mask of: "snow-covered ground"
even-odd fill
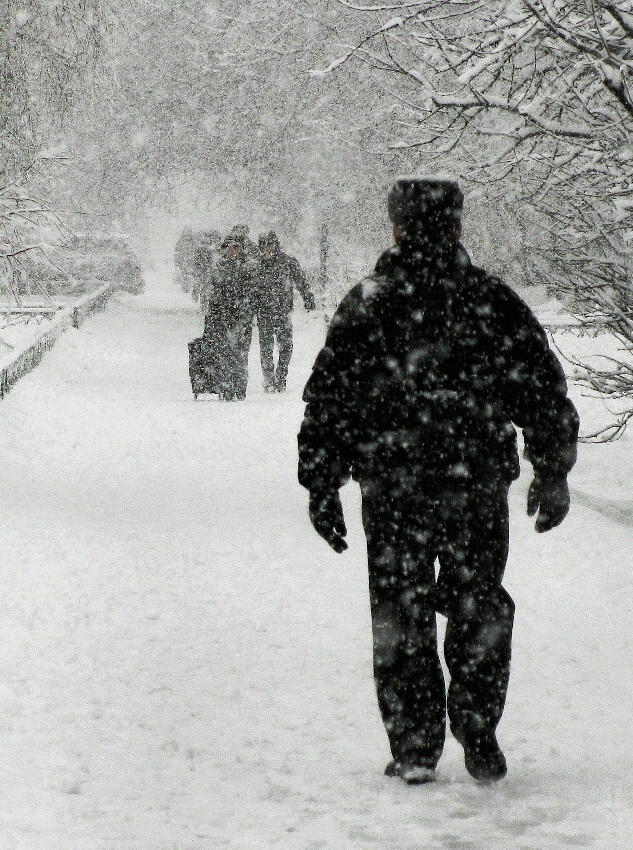
[[[286,396],[264,396],[254,347],[248,399],[242,404],[192,399],[187,374],[187,341],[200,333],[201,317],[187,297],[172,288],[168,269],[157,270],[145,296],[116,295],[103,313],[66,332],[37,369],[19,382],[0,405],[3,582],[1,598],[0,707],[0,850],[347,850],[542,850],[546,848],[630,848],[633,844],[633,764],[631,600],[633,519],[631,433],[612,446],[583,445],[571,481],[574,505],[563,526],[538,536],[524,510],[529,469],[511,491],[512,543],[506,583],[517,604],[513,669],[507,708],[498,733],[509,762],[509,778],[493,787],[478,786],[465,772],[461,748],[449,738],[434,786],[410,787],[381,774],[390,754],[374,697],[364,543],[356,486],[344,488],[351,550],[339,557],[312,531],[307,516],[307,495],[296,482],[296,435],[302,414],[301,390],[325,331],[319,315],[296,314],[295,354]],[[574,393],[585,419],[595,421],[602,408]],[[584,342],[565,334],[566,344],[580,348]]]

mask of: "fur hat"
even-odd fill
[[[452,231],[461,218],[464,197],[456,181],[436,177],[420,176],[405,176],[397,179],[388,193],[388,211],[391,221],[399,227],[407,237],[413,238],[417,235],[440,234]]]
[[[274,230],[270,230],[269,232],[264,234],[260,234],[258,238],[258,244],[260,248],[266,245],[275,245],[280,248],[280,242],[278,236]]]
[[[220,246],[221,250],[225,251],[227,249],[231,246],[237,246],[243,253],[244,247],[243,240],[238,237],[234,234],[230,233],[225,237]]]
[[[236,224],[231,230],[230,235],[238,239],[244,240],[248,238],[250,230],[249,226],[245,224]]]

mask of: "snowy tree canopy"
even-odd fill
[[[59,155],[54,141],[70,118],[79,93],[84,98],[94,69],[102,52],[102,39],[111,11],[102,0],[62,0],[52,3],[47,0],[25,0],[19,3],[6,0],[0,7],[0,291],[9,292],[19,299],[19,281],[26,273],[25,266],[46,258],[41,229],[60,226],[60,220],[49,204],[41,199],[37,182],[48,169],[50,161]]]
[[[0,5],[0,100],[2,159],[0,163],[0,175],[29,162],[46,141],[46,129],[68,117],[80,85],[84,86],[102,51],[102,33],[110,13],[103,0],[62,0],[52,3],[47,0],[25,0],[19,3],[8,0]]]
[[[633,230],[631,191],[633,184],[633,89],[629,86],[633,64],[633,3],[586,0],[457,0],[439,5],[434,2],[359,3],[337,0],[344,9],[353,10],[364,23],[364,35],[323,69],[330,74],[352,59],[399,82],[394,98],[400,124],[398,146],[417,153],[424,164],[459,174],[474,203],[481,198],[501,213],[497,223],[504,222],[501,238],[521,244],[524,282],[543,282],[551,291],[564,296],[569,307],[584,321],[614,330],[630,354],[633,341],[633,298],[630,241]],[[631,368],[617,364],[618,392],[628,396],[633,389]],[[603,372],[591,372],[584,377],[593,388],[606,388]]]
[[[193,196],[219,204],[228,196],[243,199],[245,208],[259,205],[266,216],[292,232],[302,220],[336,216],[339,226],[371,229],[358,206],[359,195],[376,211],[388,182],[381,168],[389,136],[384,132],[384,109],[377,115],[375,103],[387,94],[352,66],[332,81],[310,73],[325,61],[327,44],[339,40],[341,9],[325,2],[243,3],[153,0],[143,4],[122,4],[120,22],[108,38],[107,72],[99,83],[99,94],[86,102],[83,119],[76,124],[68,145],[83,154],[80,165],[89,189],[104,203],[130,211]]]
[[[537,259],[530,272],[559,289],[562,277],[590,285],[616,280],[616,285],[630,278],[626,241],[631,229],[631,214],[633,99],[628,80],[633,67],[633,7],[631,3],[494,0],[483,2],[464,0],[441,4],[431,2],[364,5],[340,0],[340,5],[365,18],[366,34],[345,55],[399,80],[400,146],[414,149],[439,168],[450,166],[475,190],[502,205],[514,207],[519,232]]]

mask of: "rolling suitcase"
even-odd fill
[[[188,345],[189,351],[189,373],[193,395],[196,400],[201,393],[209,393],[218,394],[220,390],[220,367],[218,353],[210,341],[203,337],[192,340]]]

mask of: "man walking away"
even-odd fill
[[[367,542],[375,676],[379,704],[393,756],[385,772],[411,783],[431,781],[444,746],[446,708],[452,733],[463,746],[467,771],[477,780],[494,781],[506,776],[506,760],[494,734],[504,707],[509,676],[514,603],[502,584],[508,549],[508,488],[520,473],[515,426],[522,428],[526,455],[535,470],[528,497],[528,515],[538,512],[535,530],[545,532],[561,523],[570,508],[567,475],[575,461],[579,417],[567,394],[565,376],[536,318],[512,289],[472,263],[459,241],[463,195],[455,182],[429,178],[401,178],[392,187],[387,200],[396,244],[380,257],[373,275],[353,288],[339,306],[303,394],[307,405],[299,436],[299,480],[310,492],[309,513],[315,529],[337,553],[347,548],[339,488],[352,477],[361,485],[363,521]],[[450,677],[447,694],[437,649],[436,611],[448,618],[444,651]]]
[[[298,290],[308,311],[315,309],[315,301],[304,272],[295,258],[281,251],[280,243],[276,233],[272,231],[260,236],[258,242],[261,255],[258,275],[254,293],[264,388],[268,392],[285,392],[287,375],[293,349],[293,336],[292,315],[294,287]],[[278,355],[276,368],[274,362],[274,348],[277,343]]]

